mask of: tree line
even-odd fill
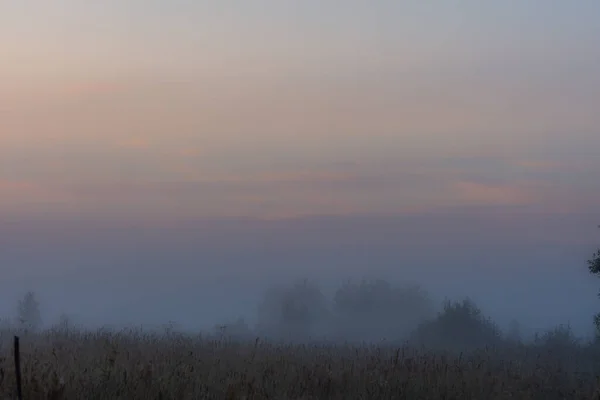
[[[232,339],[253,339],[257,337],[283,341],[313,341],[378,342],[385,341],[391,344],[410,343],[432,347],[473,348],[523,342],[519,323],[513,320],[506,333],[493,321],[469,298],[454,301],[446,300],[439,311],[427,292],[417,285],[396,285],[384,280],[344,281],[331,298],[327,298],[315,282],[304,280],[285,285],[274,286],[267,290],[258,306],[256,324],[252,327],[242,318],[230,323],[217,326],[213,334]],[[18,302],[16,322],[17,328],[23,331],[35,331],[42,328],[42,319],[38,300],[33,292],[29,292]],[[561,325],[549,331],[535,336],[534,341],[554,344],[574,344],[577,340],[568,326]],[[587,262],[589,273],[600,277],[600,247]],[[63,315],[55,328],[68,329],[70,325],[68,317]],[[596,328],[596,336],[600,339],[600,312],[592,318]]]

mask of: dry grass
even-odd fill
[[[535,352],[523,347],[458,355],[441,354],[406,348],[282,345],[217,341],[180,335],[154,335],[131,331],[119,333],[65,333],[51,332],[22,338],[22,353],[24,396],[26,400],[41,399],[314,399],[587,399],[598,398],[594,356],[588,351],[577,348],[567,352],[559,358],[540,350]],[[0,399],[14,399],[14,373],[11,354],[11,335],[0,335]]]

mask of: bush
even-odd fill
[[[580,345],[580,341],[574,334],[570,326],[561,324],[552,329],[547,331],[542,334],[536,334],[534,340],[534,344],[555,350],[566,350]]]
[[[459,302],[446,301],[442,310],[435,319],[421,324],[412,335],[411,341],[423,346],[456,350],[463,350],[479,348],[490,346],[496,346],[502,343],[502,333],[499,327],[489,318],[484,316],[478,306],[471,300],[467,298]]]

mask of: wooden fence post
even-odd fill
[[[20,354],[20,350],[19,337],[14,335],[14,354],[15,372],[16,376],[17,396],[17,400],[22,400],[22,379],[21,375]]]

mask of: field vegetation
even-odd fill
[[[510,399],[599,399],[600,345],[578,341],[567,325],[523,341],[514,330],[504,333],[469,300],[458,302],[447,302],[440,312],[418,324],[403,341],[375,340],[368,329],[357,330],[369,339],[360,342],[357,331],[350,331],[347,338],[339,337],[309,337],[310,329],[304,328],[305,337],[276,325],[271,315],[268,335],[264,324],[251,328],[241,320],[205,333],[178,332],[169,326],[160,332],[135,329],[89,331],[69,325],[67,319],[46,330],[5,326],[0,336],[0,399],[13,399],[16,387],[11,338],[15,333],[20,335],[24,399]],[[395,328],[400,332],[407,326],[404,322]],[[348,319],[341,326],[350,327]]]
[[[567,348],[560,348],[557,343],[515,344],[457,352],[405,346],[315,343],[282,344],[195,336],[171,332],[160,334],[130,330],[115,332],[71,332],[52,330],[24,336],[22,340],[22,360],[24,399],[509,399],[598,399],[598,373],[600,369],[600,350],[594,345],[569,344]],[[9,332],[3,332],[0,362],[0,398],[14,398],[15,383]]]

